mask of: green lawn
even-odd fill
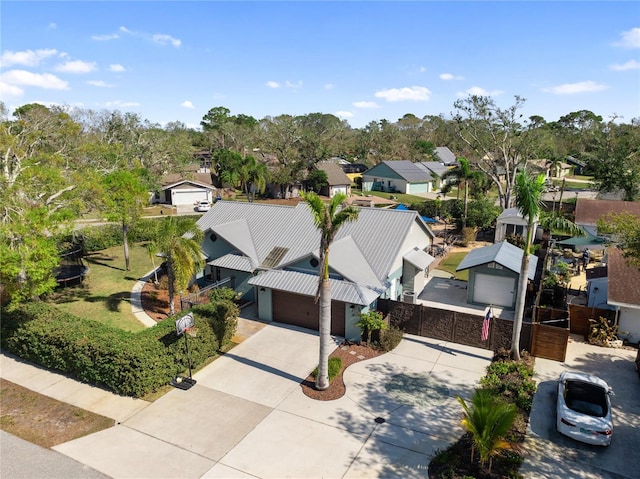
[[[130,245],[130,271],[125,271],[125,260],[122,246],[114,247],[98,252],[89,254],[85,261],[90,270],[82,285],[76,287],[60,288],[47,300],[61,309],[74,315],[95,320],[99,322],[130,331],[136,331],[144,329],[144,325],[137,320],[132,312],[130,302],[130,293],[137,280],[153,269],[153,265],[143,245]]]
[[[442,270],[450,273],[455,276],[455,279],[461,280],[468,281],[468,270],[457,272],[456,273],[456,269],[462,260],[468,253],[466,250],[462,252],[452,252],[446,255],[442,260],[436,269]]]

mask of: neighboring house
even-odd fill
[[[602,262],[607,266],[587,270],[588,274],[591,270],[595,270],[599,273],[588,275],[587,290],[587,306],[592,308],[611,309],[616,311],[616,320],[620,336],[624,336],[632,343],[640,343],[640,287],[640,270],[636,267],[629,265],[623,255],[623,251],[615,247],[609,247]],[[603,271],[607,276],[601,275]]]
[[[441,163],[446,166],[453,166],[456,164],[457,158],[451,151],[448,147],[436,147],[434,153],[435,158]]]
[[[583,161],[578,159],[571,156],[567,156],[565,159],[566,163],[569,164],[572,169],[574,174],[578,175],[582,175],[587,166],[586,162]]]
[[[350,178],[352,184],[354,184],[358,178],[362,179],[362,174],[368,169],[366,165],[358,163],[349,163],[345,164],[340,164],[345,174]]]
[[[342,168],[338,163],[330,161],[324,161],[316,163],[316,169],[326,172],[328,185],[322,189],[321,188],[320,194],[325,196],[332,197],[338,193],[342,193],[348,196],[351,194],[351,180],[344,172]]]
[[[427,168],[418,166],[417,164],[407,160],[397,160],[393,161],[384,161],[371,168],[362,174],[362,191],[380,191],[392,193],[419,194],[433,191],[433,176]]]
[[[217,282],[231,277],[233,287],[248,301],[256,301],[260,320],[281,322],[318,330],[319,306],[315,300],[318,284],[320,234],[308,205],[303,202],[294,207],[252,203],[218,201],[197,223],[204,232],[203,251],[208,258],[204,277]],[[431,245],[434,237],[433,233],[416,212],[371,208],[362,208],[356,221],[343,225],[331,246],[330,261],[330,277],[332,296],[332,333],[355,341],[361,335],[357,324],[360,313],[376,307],[377,298],[412,299],[424,288],[426,267],[435,259],[426,253]]]
[[[628,213],[636,216],[640,216],[640,202],[633,202],[614,200],[595,200],[578,198],[575,210],[575,223],[583,228],[588,232],[595,236],[603,236],[597,232],[597,221],[609,214]]]
[[[558,178],[564,177],[571,174],[573,166],[564,162],[559,162],[555,164],[551,161],[546,159],[527,160],[526,167],[527,171],[535,175],[542,174],[547,178],[553,177]]]
[[[475,249],[469,252],[458,266],[456,271],[469,270],[469,280],[467,290],[467,302],[472,304],[500,306],[509,309],[515,309],[515,303],[517,298],[518,280],[524,251],[504,240],[503,242]],[[534,281],[538,258],[531,254],[528,275],[529,280]]]
[[[152,198],[152,203],[158,203],[169,204],[173,206],[188,205],[192,205],[205,200],[211,202],[217,195],[217,190],[213,185],[211,174],[208,168],[205,168],[200,165],[192,165],[183,173],[170,174],[163,177],[161,181],[162,186],[160,190],[156,192]]]
[[[430,162],[424,162],[416,163],[417,166],[425,169],[431,175],[432,179],[432,189],[437,190],[441,189],[445,182],[443,182],[442,177],[449,169],[447,166],[439,162],[434,161]]]
[[[497,218],[495,232],[494,243],[500,243],[509,235],[519,235],[526,239],[527,229],[527,219],[524,218],[518,207],[505,209]],[[536,229],[537,218],[533,225]]]

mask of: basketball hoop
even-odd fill
[[[188,328],[184,331],[191,337],[194,338],[196,337],[198,332],[198,328],[194,327],[190,327],[192,328]]]

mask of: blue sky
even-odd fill
[[[539,115],[551,122],[570,112],[586,109],[607,118],[617,114],[625,123],[640,116],[640,1],[507,2],[457,1],[244,2],[197,1],[193,2],[3,1],[1,7],[0,98],[9,109],[33,102],[132,112],[158,124],[177,120],[196,127],[209,109],[218,106],[259,119],[282,114],[331,113],[347,120],[355,129],[382,118],[393,122],[405,114],[450,116],[455,100],[473,94],[491,95],[500,107],[512,106],[515,94],[525,98],[524,116]]]

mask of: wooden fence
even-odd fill
[[[615,319],[615,311],[607,309],[602,309],[579,305],[569,304],[570,329],[570,333],[583,335],[585,340],[588,338],[590,326],[589,319],[594,318],[594,319],[602,316],[610,320]]]

